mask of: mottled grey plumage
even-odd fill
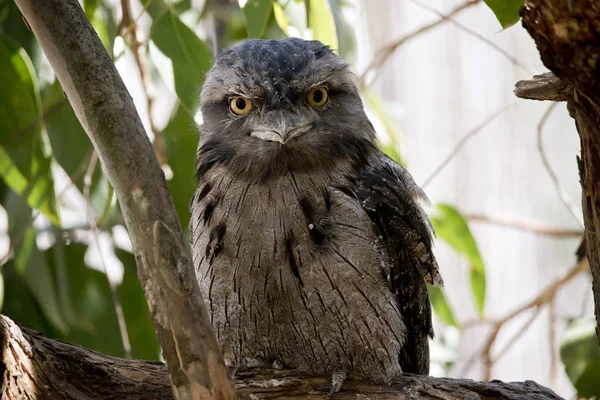
[[[318,41],[290,39],[278,41],[252,40],[222,54],[208,74],[201,93],[203,124],[197,162],[198,188],[191,202],[191,241],[198,278],[219,343],[227,363],[239,366],[244,358],[278,361],[289,367],[320,375],[341,371],[362,376],[377,382],[388,382],[402,371],[427,375],[429,368],[428,336],[433,335],[426,282],[442,284],[431,248],[431,225],[417,201],[427,199],[408,173],[376,148],[374,129],[365,114],[353,77],[345,62]],[[318,85],[328,88],[329,102],[320,109],[306,103],[307,92]],[[254,108],[246,115],[237,116],[230,111],[229,99],[239,95],[251,100]]]

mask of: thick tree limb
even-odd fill
[[[535,100],[564,101],[568,100],[568,96],[572,93],[572,89],[565,82],[558,78],[552,73],[543,73],[545,74],[536,75],[530,80],[523,80],[516,83],[514,92],[517,97]]]
[[[581,143],[581,156],[578,161],[582,191],[582,197],[585,231],[585,246],[593,279],[592,288],[594,292],[597,336],[600,342],[600,3],[596,0],[527,0],[522,12],[523,25],[535,41],[543,62],[556,75],[552,79],[558,98],[552,98],[546,89],[544,98],[524,95],[518,84],[515,93],[522,97],[541,99],[561,100],[566,98],[570,114],[575,120]],[[549,89],[551,84],[546,84],[544,88]]]
[[[138,276],[144,290],[168,367],[175,397],[181,399],[233,399],[235,394],[205,310],[199,289],[195,282],[190,253],[183,239],[182,229],[153,148],[145,132],[132,100],[117,71],[77,0],[15,0],[53,68],[79,120],[92,141],[121,205],[136,257],[138,269]]]
[[[47,399],[103,399],[107,400],[154,399],[173,399],[166,370],[163,363],[127,360],[108,356],[76,346],[45,338],[41,334],[20,327],[6,317],[0,316],[0,341],[2,348],[2,362],[0,366],[4,365],[1,398],[6,400]],[[531,381],[508,383],[498,382],[477,382],[465,379],[434,378],[426,376],[404,375],[388,386],[373,385],[349,379],[334,399],[340,400],[351,399],[408,399],[464,400],[507,399],[555,400],[561,398],[548,389]],[[328,378],[305,377],[292,371],[252,370],[238,372],[236,385],[241,398],[258,399],[284,398],[291,399],[328,399],[329,382]]]

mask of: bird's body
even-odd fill
[[[198,188],[191,203],[192,248],[199,281],[218,340],[227,363],[239,366],[244,358],[272,361],[316,375],[331,374],[337,371],[355,374],[377,382],[388,382],[402,371],[427,374],[429,367],[428,336],[432,335],[431,316],[425,281],[441,282],[431,248],[429,223],[416,201],[424,196],[407,172],[375,148],[373,129],[365,114],[345,63],[319,42],[291,39],[282,41],[250,41],[222,55],[208,76],[202,93],[203,134],[198,152]],[[315,88],[326,87],[326,92],[314,94]]]

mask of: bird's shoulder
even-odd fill
[[[423,206],[429,204],[429,200],[423,191],[416,183],[408,171],[381,152],[376,152],[367,162],[360,166],[351,174],[347,174],[344,178],[343,184],[338,185],[337,189],[352,197],[357,199],[386,243],[389,251],[397,255],[401,253],[411,261],[411,265],[415,265],[427,283],[443,286],[443,282],[432,250],[432,240],[434,233],[432,226]]]

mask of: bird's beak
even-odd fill
[[[294,138],[311,129],[313,123],[309,123],[298,126],[285,127],[284,129],[260,129],[252,131],[251,136],[264,140],[278,142],[284,144],[293,138]]]
[[[310,130],[313,124],[312,122],[293,112],[281,110],[275,110],[265,114],[261,119],[260,124],[250,135],[259,139],[263,140],[276,142],[284,144],[293,139]]]

